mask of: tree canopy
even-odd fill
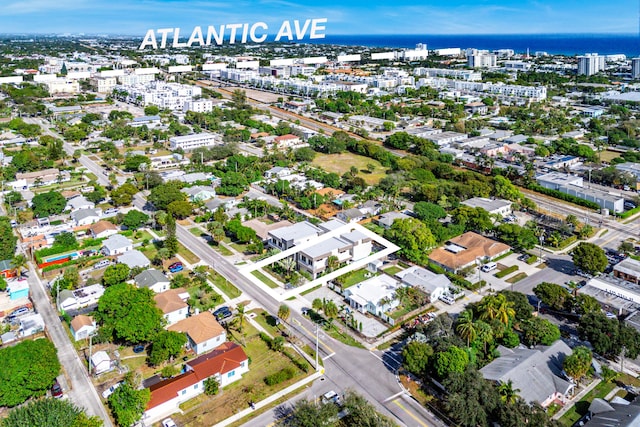
[[[130,229],[136,229],[140,228],[146,224],[149,219],[148,215],[136,209],[131,209],[124,215],[122,223]]]
[[[576,267],[590,274],[594,275],[604,271],[608,264],[608,260],[604,251],[602,248],[592,243],[586,242],[581,242],[578,246],[574,248],[571,254],[574,263]]]
[[[153,204],[156,209],[161,210],[167,210],[167,208],[172,202],[179,201],[186,201],[187,197],[184,193],[181,192],[182,184],[178,181],[169,181],[168,183],[162,184],[155,187],[151,190],[148,200]]]
[[[162,329],[164,321],[162,311],[157,307],[151,290],[146,288],[138,288],[132,284],[121,283],[108,287],[99,301],[96,313],[96,318],[105,330],[107,336],[112,336],[115,340],[133,343],[151,342]]]
[[[41,193],[34,196],[32,200],[32,209],[35,216],[40,218],[59,214],[63,212],[66,206],[66,199],[58,192],[54,191],[50,191],[45,193]]]
[[[57,357],[57,352],[52,342],[45,339],[23,341],[14,346],[0,349],[0,358],[2,362],[0,368],[0,406],[12,407],[25,402],[28,398],[43,396],[52,385],[60,370],[61,366]]]
[[[137,390],[129,380],[123,382],[108,398],[108,403],[114,416],[117,425],[123,427],[128,427],[132,425],[140,419],[150,399],[150,392],[148,388],[144,388]]]
[[[149,357],[149,364],[156,366],[163,362],[179,355],[187,341],[185,334],[177,332],[163,330],[154,338]]]
[[[117,264],[113,264],[108,266],[105,271],[103,275],[102,281],[105,286],[111,286],[123,283],[129,278],[130,272],[130,267],[126,264],[119,263]]]
[[[46,398],[32,401],[23,406],[14,409],[9,412],[7,417],[0,422],[0,426],[5,427],[21,427],[36,426],[59,427],[100,427],[103,425],[102,420],[98,417],[89,417],[80,409],[68,400],[51,398]]]
[[[0,217],[0,260],[12,259],[15,253],[17,245],[17,238],[14,234],[11,226],[10,219],[6,217]]]

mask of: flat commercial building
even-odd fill
[[[170,137],[170,149],[173,150],[181,149],[187,151],[202,147],[210,147],[216,145],[223,143],[222,142],[219,136],[211,133],[202,132],[202,133]]]
[[[624,197],[620,195],[612,194],[605,191],[593,188],[587,188],[583,187],[583,178],[577,176],[565,174],[557,172],[553,172],[548,174],[543,175],[536,178],[537,183],[543,187],[554,190],[596,203],[603,209],[607,209],[612,212],[619,213],[624,211]]]

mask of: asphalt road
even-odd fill
[[[93,385],[88,376],[87,364],[78,355],[73,346],[67,333],[62,325],[56,311],[48,299],[46,291],[33,266],[30,263],[28,280],[30,288],[31,298],[37,311],[43,316],[49,336],[57,349],[59,360],[66,372],[72,388],[66,392],[70,400],[79,407],[84,408],[89,415],[101,417],[105,427],[113,426],[109,417]]]

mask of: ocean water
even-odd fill
[[[640,36],[636,34],[528,34],[498,35],[351,35],[335,35],[327,34],[325,39],[310,41],[314,43],[354,46],[400,48],[414,48],[417,43],[426,43],[429,49],[458,47],[462,49],[471,48],[492,50],[501,49],[512,49],[517,53],[526,53],[528,48],[532,55],[537,51],[544,51],[550,54],[558,54],[571,56],[594,52],[601,54],[624,54],[628,57],[640,56]]]

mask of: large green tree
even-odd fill
[[[567,289],[557,284],[546,282],[542,282],[533,289],[535,295],[539,298],[541,302],[556,310],[570,309],[573,304],[573,298]]]
[[[129,279],[130,272],[130,268],[128,265],[119,263],[120,264],[113,264],[108,266],[105,271],[103,275],[102,281],[105,286],[111,286],[119,284],[124,282]]]
[[[162,311],[158,309],[153,298],[153,291],[146,288],[139,288],[127,283],[121,283],[108,287],[99,301],[96,313],[96,317],[102,328],[105,328],[107,335],[111,335],[115,340],[132,343],[151,342],[162,329],[164,321]]]
[[[608,260],[604,251],[602,248],[592,243],[586,242],[581,242],[578,246],[573,249],[571,253],[573,261],[576,267],[590,274],[594,275],[603,272],[606,268],[608,264]]]
[[[460,373],[464,372],[469,362],[469,357],[466,351],[456,346],[451,346],[446,351],[437,353],[435,357],[435,364],[434,366],[436,374],[442,379],[455,372]]]
[[[9,218],[5,217],[0,217],[0,260],[9,260],[13,258],[16,251],[17,243],[17,238],[14,234],[11,226]]]
[[[0,349],[0,388],[0,406],[12,407],[20,404],[32,397],[38,397],[44,395],[59,373],[61,365],[58,360],[55,347],[48,339],[22,341],[14,346]]]
[[[545,319],[537,317],[532,317],[531,319],[521,322],[521,326],[522,330],[524,343],[529,346],[540,344],[545,345],[550,345],[560,338],[560,330],[556,325]]]
[[[179,201],[186,201],[187,197],[184,193],[181,192],[182,184],[178,181],[170,181],[170,182],[156,186],[151,191],[148,199],[154,206],[157,210],[167,210],[167,208],[172,202]]]
[[[130,205],[133,200],[133,196],[139,191],[134,185],[129,183],[125,183],[116,188],[111,191],[110,195],[112,202],[115,206],[123,206]]]
[[[411,261],[423,264],[427,262],[429,249],[435,247],[437,242],[430,230],[424,223],[417,219],[413,218],[395,220],[391,227],[385,231],[385,237],[393,241],[401,247],[401,253]]]
[[[117,425],[123,427],[128,427],[132,425],[140,419],[151,397],[149,389],[145,388],[138,390],[132,385],[130,381],[125,381],[122,385],[115,390],[108,398],[108,403],[114,416]]]
[[[66,199],[58,192],[54,191],[50,191],[45,193],[41,193],[34,196],[32,200],[32,208],[34,215],[41,218],[62,213],[64,211],[66,204]]]
[[[166,331],[162,330],[154,339],[149,356],[149,364],[156,366],[163,362],[179,355],[187,341],[185,334],[172,331]]]
[[[404,368],[421,378],[425,376],[429,367],[430,358],[433,354],[433,349],[429,344],[417,341],[410,341],[404,348],[402,352]]]
[[[132,209],[124,215],[122,223],[130,229],[137,229],[143,227],[147,223],[149,219],[148,215],[136,209]]]
[[[99,417],[90,417],[68,400],[51,398],[46,398],[32,401],[23,406],[14,409],[10,411],[5,419],[0,422],[0,426],[5,427],[29,427],[33,426],[60,427],[100,427],[104,424]]]
[[[592,353],[586,346],[578,346],[573,349],[573,353],[565,358],[563,364],[563,368],[566,373],[573,378],[578,381],[587,373],[590,368],[592,360]]]

